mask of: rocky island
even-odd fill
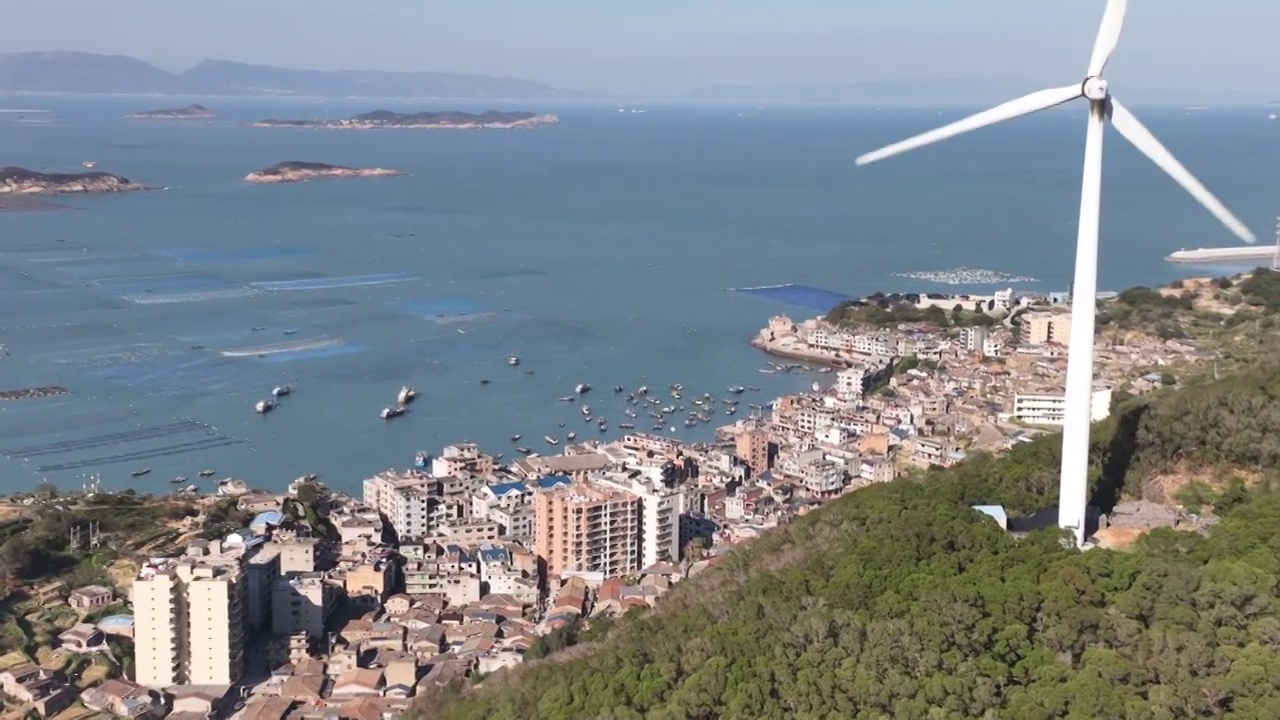
[[[539,114],[525,111],[505,112],[491,110],[480,114],[452,111],[408,113],[399,113],[386,110],[377,110],[344,119],[332,120],[263,119],[254,124],[258,127],[311,128],[328,129],[380,129],[389,128],[412,129],[513,129],[534,127],[559,122],[559,117],[549,114]]]
[[[386,177],[404,175],[401,171],[384,168],[355,168],[311,162],[287,161],[250,173],[244,178],[244,182],[261,184],[295,182],[303,182],[319,179],[363,177]]]
[[[215,117],[214,112],[201,104],[195,104],[182,108],[171,108],[146,111],[135,113],[125,116],[128,119],[210,119]]]
[[[147,186],[135,183],[123,177],[105,172],[95,172],[68,174],[60,173],[42,173],[18,167],[0,167],[0,195],[48,195],[78,193],[103,193],[122,192],[151,189]]]

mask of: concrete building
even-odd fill
[[[604,488],[588,483],[580,482],[535,494],[535,545],[538,555],[544,559],[548,573],[553,575],[590,574],[605,577],[628,574],[640,570],[639,534],[641,510],[639,499],[632,493]]]
[[[364,481],[363,488],[364,502],[385,518],[401,541],[432,536],[443,523],[464,517],[468,509],[458,502],[448,501],[443,497],[440,479],[419,471],[386,471]]]
[[[1069,314],[1049,313],[1027,314],[1020,319],[1024,330],[1022,340],[1024,344],[1040,345],[1052,342],[1061,345],[1066,345],[1069,340],[1071,321]]]
[[[245,599],[245,577],[239,559],[216,555],[189,554],[175,562],[143,566],[133,585],[136,679],[140,684],[158,689],[176,685],[232,685],[243,673],[246,616]]]
[[[337,607],[344,590],[321,573],[306,573],[277,579],[272,590],[272,633],[279,635],[292,635],[303,632],[312,640],[322,639],[325,635],[325,623]]]
[[[452,477],[467,474],[484,476],[492,473],[494,469],[494,461],[492,457],[481,452],[475,443],[460,443],[444,447],[440,455],[432,459],[431,475],[438,478]]]
[[[1065,414],[1065,399],[1063,393],[1049,393],[1047,394],[1015,394],[1014,399],[1012,416],[1022,422],[1039,425],[1063,425]],[[1095,422],[1106,419],[1110,413],[1112,390],[1107,388],[1093,390],[1091,404],[1091,421]]]
[[[760,429],[753,429],[740,432],[735,436],[735,453],[738,458],[746,462],[751,476],[756,476],[771,468],[771,438],[767,431]]]
[[[639,561],[641,569],[662,561],[675,561],[681,558],[680,531],[679,519],[685,508],[683,495],[680,491],[664,486],[661,482],[636,475],[601,474],[595,479],[603,488],[616,490],[633,495],[639,500]]]

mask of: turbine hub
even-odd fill
[[[1084,97],[1091,101],[1101,101],[1106,100],[1109,95],[1109,86],[1107,81],[1099,77],[1090,77],[1085,79],[1082,85],[1082,93]]]

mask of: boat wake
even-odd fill
[[[309,339],[223,350],[219,353],[225,357],[257,357],[291,353],[297,353],[341,346],[345,344],[344,339],[333,337],[320,337]]]
[[[918,271],[889,273],[890,276],[920,280],[950,285],[975,285],[1005,283],[1024,283],[1041,282],[1037,278],[1006,273],[994,270],[964,266],[938,271]]]

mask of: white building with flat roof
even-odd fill
[[[1024,423],[1039,425],[1063,425],[1065,416],[1065,398],[1063,393],[1025,394],[1015,394],[1012,417]],[[1093,390],[1091,405],[1091,422],[1097,422],[1109,418],[1112,395],[1110,387]]]

